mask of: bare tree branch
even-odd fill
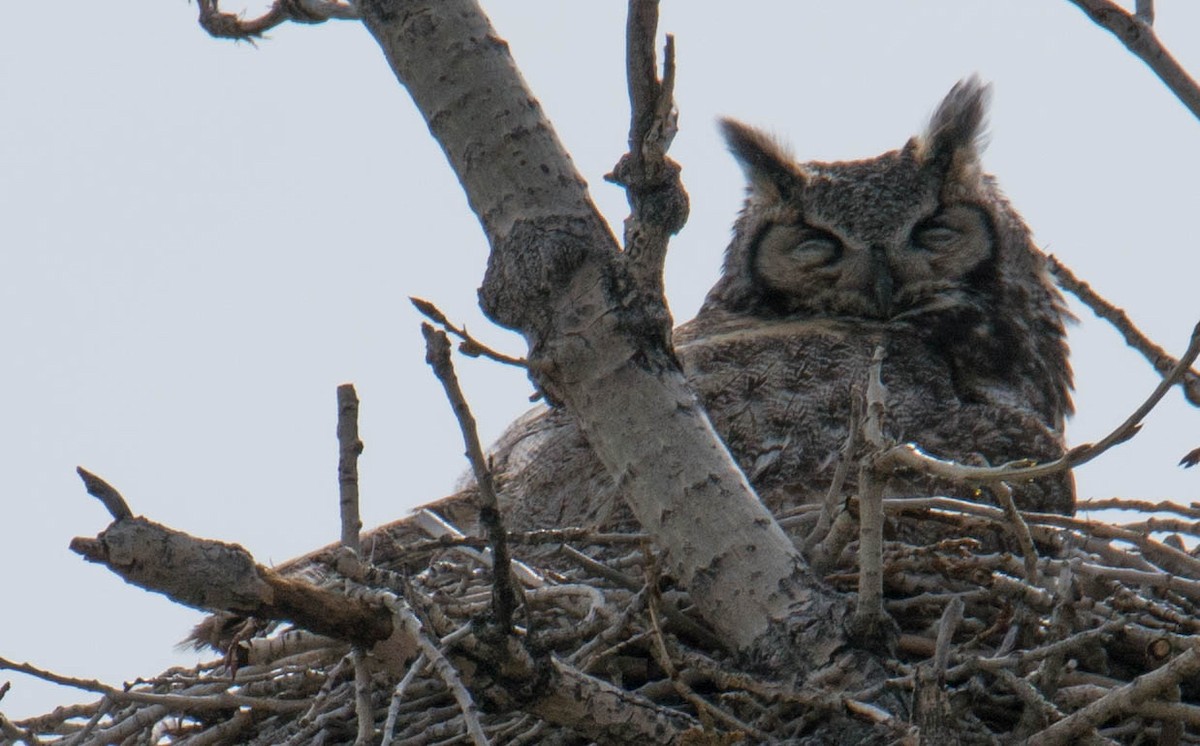
[[[1153,25],[1155,16],[1154,0],[1136,0],[1135,11],[1135,17],[1140,21],[1148,25]]]
[[[1073,294],[1100,318],[1106,320],[1118,330],[1128,345],[1142,354],[1160,375],[1166,375],[1178,365],[1178,361],[1142,333],[1134,324],[1125,311],[1109,302],[1093,290],[1088,283],[1081,280],[1054,256],[1049,256],[1048,261],[1050,270],[1060,286]],[[1200,407],[1200,374],[1189,367],[1180,377],[1180,385],[1187,400],[1195,406]]]
[[[87,492],[101,501],[115,521],[133,517],[133,513],[120,493],[105,481],[82,467],[76,467],[77,473],[83,481]]]
[[[518,602],[518,595],[512,581],[512,571],[507,538],[491,472],[478,437],[476,423],[459,384],[450,356],[450,343],[445,333],[434,329],[430,324],[422,324],[422,330],[426,343],[426,360],[442,385],[461,429],[467,456],[478,487],[480,522],[487,532],[493,555],[493,606],[497,625],[505,632],[511,631],[513,614]]]
[[[1200,88],[1196,82],[1161,43],[1150,25],[1153,20],[1152,2],[1140,0],[1137,5],[1137,14],[1131,14],[1112,0],[1070,0],[1097,24],[1109,31],[1133,54],[1147,64],[1158,77],[1189,110],[1196,117],[1200,120]]]
[[[853,626],[860,643],[874,650],[885,650],[891,647],[896,632],[883,605],[883,532],[884,528],[883,491],[884,471],[878,468],[877,456],[889,446],[883,433],[887,392],[882,381],[882,365],[886,353],[882,346],[877,346],[873,354],[866,387],[866,410],[863,425],[863,440],[872,450],[872,454],[862,461],[859,471],[859,587],[853,622]]]
[[[131,584],[166,595],[179,603],[205,610],[223,610],[266,619],[287,619],[311,631],[368,646],[392,636],[391,620],[385,609],[363,601],[348,600],[344,595],[302,581],[286,578],[271,570],[255,563],[251,555],[238,545],[197,538],[139,517],[133,517],[115,521],[95,538],[78,537],[71,541],[71,549],[91,562],[101,563]]]
[[[103,694],[116,702],[134,702],[170,706],[186,712],[198,712],[222,710],[244,707],[269,712],[295,712],[307,708],[306,702],[262,698],[226,693],[201,696],[188,694],[178,695],[161,695],[113,687],[93,679],[83,679],[56,674],[27,663],[19,663],[0,657],[0,668],[26,674],[51,683]]]
[[[673,96],[675,74],[674,39],[668,34],[664,51],[663,78],[658,79],[655,51],[659,0],[629,0],[626,34],[627,81],[631,108],[628,151],[605,179],[625,187],[632,213],[625,221],[624,249],[631,262],[635,285],[646,297],[647,310],[659,315],[666,335],[671,331],[663,292],[662,275],[669,237],[681,230],[688,216],[690,202],[681,182],[679,165],[665,156],[677,131],[677,113]]]
[[[358,411],[359,401],[353,384],[344,384],[337,387],[338,416],[337,423],[337,436],[339,444],[338,480],[341,523],[341,544],[357,554],[360,550],[360,533],[362,528],[359,507],[358,470],[357,461],[365,446],[358,435]]]

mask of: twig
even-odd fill
[[[849,510],[844,510],[836,515],[826,535],[813,548],[809,555],[809,560],[815,574],[819,576],[824,575],[832,570],[836,565],[843,551],[858,534],[858,527],[854,518]]]
[[[1095,537],[1128,542],[1136,547],[1144,559],[1150,561],[1167,572],[1188,577],[1200,577],[1200,561],[1186,553],[1155,540],[1141,533],[1125,530],[1107,523],[1056,514],[1026,512],[1024,517],[1032,532],[1045,532],[1052,526],[1077,530],[1084,538]],[[996,523],[1003,523],[1006,519],[1000,509],[992,506],[946,497],[928,497],[924,498],[888,498],[883,501],[886,511],[903,512],[919,508],[952,511],[983,518]]]
[[[662,611],[672,625],[693,639],[700,641],[710,648],[721,649],[725,647],[724,643],[709,630],[684,613],[673,603],[668,600],[662,600]],[[565,555],[599,577],[605,578],[619,587],[634,591],[640,590],[640,584],[630,576],[595,560],[571,546],[563,545],[559,550]]]
[[[1155,16],[1154,0],[1136,0],[1135,9],[1135,17],[1139,20],[1147,25],[1153,25]]]
[[[338,406],[336,434],[339,446],[338,477],[341,530],[341,543],[345,555],[341,560],[348,563],[351,576],[358,576],[362,564],[360,558],[362,524],[359,503],[358,458],[365,446],[359,436],[358,419],[359,401],[353,384],[344,384],[337,387],[337,402]],[[362,646],[355,646],[350,655],[355,672],[354,687],[357,728],[355,746],[365,746],[374,740],[374,709],[372,703],[372,681],[366,658],[366,649]]]
[[[1021,652],[1004,653],[993,657],[973,657],[947,671],[946,679],[952,682],[962,680],[980,671],[994,672],[1005,669],[1020,671],[1026,666],[1053,656],[1063,656],[1104,643],[1113,635],[1125,630],[1126,624],[1124,620],[1108,621],[1100,627],[1076,633],[1068,638]]]
[[[1200,507],[1195,505],[1185,506],[1168,501],[1154,502],[1121,498],[1093,498],[1085,500],[1078,501],[1076,505],[1076,513],[1088,511],[1113,509],[1155,513],[1168,512],[1191,518],[1200,519]]]
[[[1038,560],[1038,555],[1027,524],[1016,507],[1011,488],[1006,483],[1000,482],[990,486],[996,496],[1008,520],[1008,526],[1015,536],[1023,556],[1026,580],[1030,583],[1035,585],[1039,583],[1037,566]]]
[[[419,620],[408,605],[398,598],[391,598],[388,603],[396,615],[397,624],[408,632],[411,638],[416,640],[419,650],[452,693],[462,714],[469,735],[476,746],[488,746],[489,742],[480,723],[475,702],[453,666],[439,647],[424,630]]]
[[[863,416],[864,399],[862,391],[853,387],[850,393],[851,413],[846,438],[840,451],[832,480],[821,505],[820,512],[816,522],[804,540],[803,548],[806,554],[811,554],[814,548],[829,534],[835,518],[844,504],[843,488],[856,452],[859,447]]]
[[[75,746],[79,744],[85,743],[87,736],[94,731],[100,722],[112,709],[113,701],[105,695],[100,701],[95,711],[81,730],[70,738],[65,740],[63,746]]]
[[[1195,602],[1200,604],[1200,581],[1164,572],[1148,572],[1125,568],[1113,568],[1082,561],[1076,566],[1078,571],[1089,576],[1121,583],[1127,587],[1141,586],[1173,591]]]
[[[359,437],[358,422],[359,401],[353,384],[344,384],[337,387],[338,416],[337,421],[337,437],[339,444],[338,478],[341,521],[341,544],[357,554],[361,550],[360,537],[362,526],[359,509],[358,458],[363,451],[364,445]]]
[[[939,685],[944,683],[948,664],[953,636],[962,621],[965,604],[961,596],[955,595],[950,599],[939,621],[933,663],[933,672]]]
[[[107,685],[93,679],[80,679],[61,675],[39,668],[27,663],[17,663],[0,657],[0,668],[19,672],[52,683],[102,694],[117,702],[133,702],[167,706],[183,712],[201,712],[246,707],[267,712],[285,713],[303,711],[308,705],[304,701],[263,698],[227,693],[208,695],[188,695],[184,694],[162,695],[132,690],[127,691]]]
[[[423,299],[415,297],[409,297],[410,301],[418,311],[441,327],[447,332],[459,338],[461,342],[458,349],[462,353],[470,357],[484,357],[503,364],[524,368],[528,368],[528,361],[523,358],[510,356],[492,349],[470,336],[465,327],[458,327],[449,321],[445,314],[432,303]]]
[[[511,631],[513,613],[518,600],[516,589],[513,585],[509,549],[491,473],[478,437],[476,424],[459,384],[450,356],[450,343],[445,333],[437,330],[428,324],[422,324],[422,332],[426,341],[426,360],[442,384],[461,429],[467,456],[478,486],[480,521],[487,531],[493,554],[493,604],[497,626],[505,632]]]
[[[81,467],[77,467],[76,471],[84,483],[88,493],[100,500],[115,521],[133,517],[133,513],[124,499],[118,491],[101,478]]]
[[[2,713],[0,713],[0,735],[14,743],[23,742],[32,746],[39,746],[42,742],[32,733],[18,727],[14,724]]]
[[[364,650],[360,647],[356,647],[351,653],[355,674],[354,690],[357,727],[355,746],[365,746],[374,742],[374,712],[372,704],[372,694],[371,675],[368,667]]]
[[[883,606],[883,575],[882,570],[883,536],[882,474],[878,472],[873,456],[863,460],[859,472],[859,584],[857,601],[854,614],[854,625],[863,642],[874,646],[881,642],[878,638],[887,627],[886,621],[887,613]],[[886,447],[883,425],[887,392],[881,378],[885,352],[883,346],[877,346],[873,355],[866,391],[866,414],[863,426],[863,440],[877,452]]]
[[[999,679],[1011,689],[1025,706],[1026,710],[1022,718],[1022,722],[1028,719],[1037,718],[1037,724],[1043,724],[1062,715],[1061,711],[1052,703],[1036,688],[1025,679],[1016,675],[1011,670],[1003,669],[996,672]]]
[[[427,668],[428,657],[422,652],[411,664],[405,674],[395,687],[385,721],[381,746],[390,746],[392,741],[400,706],[409,687],[416,677]]]
[[[219,7],[219,0],[199,0],[199,23],[212,37],[251,41],[272,28],[290,20],[297,23],[314,24],[333,19],[344,20],[359,19],[358,14],[352,3],[333,0],[276,0],[268,10],[259,17],[246,21],[235,14],[222,12]]]
[[[489,568],[494,566],[491,550],[485,546],[482,551],[474,548],[479,539],[470,539],[454,526],[432,510],[425,508],[414,513],[414,521],[425,532],[440,542],[444,541],[446,546],[457,547],[459,553]],[[527,586],[534,588],[540,587],[546,583],[546,579],[537,571],[519,560],[511,559],[512,569],[517,578]]]
[[[1051,255],[1048,260],[1050,270],[1060,286],[1074,295],[1100,318],[1109,322],[1123,337],[1127,345],[1140,352],[1160,375],[1166,375],[1178,365],[1178,361],[1142,333],[1134,324],[1124,310],[1110,303],[1091,288],[1089,284],[1081,280],[1055,257]],[[1200,374],[1188,368],[1180,380],[1180,385],[1187,400],[1195,406],[1200,406]]]
[[[1193,705],[1176,702],[1147,701],[1139,704],[1136,710],[1138,714],[1144,717],[1166,721],[1171,720],[1185,723],[1194,727],[1200,727],[1200,707]]]
[[[1096,23],[1116,36],[1128,50],[1148,65],[1159,78],[1192,113],[1195,117],[1200,118],[1200,88],[1187,72],[1160,42],[1149,24],[1152,19],[1139,18],[1110,0],[1069,0],[1086,14]],[[1137,4],[1139,14],[1143,15],[1151,4],[1143,1]]]

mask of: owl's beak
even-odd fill
[[[894,280],[885,252],[881,247],[874,247],[871,251],[871,271],[873,283],[874,298],[883,318],[890,318],[892,314],[892,307]]]

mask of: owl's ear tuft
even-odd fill
[[[983,148],[985,118],[992,89],[975,75],[957,83],[935,111],[925,132],[916,142],[917,157],[923,165],[942,172],[950,180],[976,177],[979,172],[979,156]]]
[[[748,126],[735,120],[726,118],[719,121],[720,127],[729,148],[745,172],[752,191],[762,196],[770,198],[785,198],[803,184],[804,173],[784,146],[762,131]]]

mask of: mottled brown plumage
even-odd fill
[[[723,132],[749,180],[749,196],[734,229],[723,272],[696,318],[675,330],[677,356],[717,429],[766,503],[775,510],[816,500],[825,494],[851,423],[852,402],[865,382],[876,345],[887,350],[881,376],[887,390],[886,434],[940,456],[975,464],[1054,459],[1063,453],[1062,421],[1070,412],[1070,376],[1064,334],[1065,310],[1026,225],[980,168],[978,143],[989,89],[972,78],[954,87],[935,113],[926,132],[895,151],[861,161],[796,163],[769,137],[740,123],[724,121]],[[542,410],[519,420],[497,444],[494,461],[515,528],[603,523],[620,504],[616,490],[567,413]],[[1074,501],[1070,477],[1013,486],[1019,507],[1070,514]],[[952,494],[973,499],[990,499],[969,488],[896,473],[885,489],[893,495]]]

